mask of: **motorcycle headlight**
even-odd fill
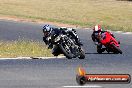
[[[55,38],[55,42],[57,42],[61,39],[60,38],[59,36]]]

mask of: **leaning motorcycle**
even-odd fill
[[[55,38],[54,41],[54,45],[58,47],[60,49],[58,49],[60,53],[61,51],[62,55],[63,53],[65,57],[66,55],[66,58],[70,59],[78,57],[80,59],[84,59],[85,58],[85,54],[84,51],[80,45],[79,47],[76,43],[75,45],[75,42],[66,35],[62,34],[61,34]]]
[[[112,52],[116,54],[120,54],[118,53],[122,54],[122,52],[120,48],[119,42],[113,37],[111,35],[109,32],[105,32],[105,36],[104,36],[102,41],[101,39],[102,46],[103,44],[106,48],[106,50],[109,54],[109,52]]]

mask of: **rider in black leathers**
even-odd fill
[[[44,41],[47,46],[48,44],[48,49],[52,49],[52,53],[54,56],[58,56],[61,52],[60,53],[57,46],[53,46],[54,40],[59,34],[63,33],[64,34],[68,34],[72,36],[75,40],[78,45],[81,46],[83,45],[78,37],[75,29],[71,28],[61,27],[62,28],[53,27],[49,25],[44,25],[43,28],[43,35],[44,33],[43,37],[43,41]]]

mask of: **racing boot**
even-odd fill
[[[61,53],[58,47],[56,46],[54,46],[52,50],[52,54],[55,56],[58,56],[60,53],[61,55]]]
[[[97,51],[100,55],[102,52],[102,45],[99,43],[97,46]]]

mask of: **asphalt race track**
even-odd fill
[[[103,74],[113,74],[111,73],[118,74],[128,74],[132,75],[132,34],[128,34],[118,33],[114,32],[115,37],[119,40],[121,41],[121,49],[123,52],[123,54],[107,54],[106,52],[103,54],[97,54],[96,52],[96,48],[91,39],[91,33],[93,33],[89,30],[85,30],[81,29],[77,31],[84,45],[85,50],[86,54],[86,58],[84,60],[80,60],[77,58],[71,60],[65,59],[67,58],[58,59],[56,58],[43,60],[45,59],[37,59],[29,60],[23,59],[11,60],[0,60],[0,88],[57,88],[72,87],[74,88],[74,86],[77,88],[78,85],[75,80],[76,75],[78,66],[82,66],[86,70],[88,74],[94,73]],[[10,41],[20,39],[26,38],[27,39],[31,39],[37,41],[42,41],[42,33],[41,27],[42,29],[42,24],[18,22],[2,20],[0,20],[0,40],[6,40]],[[95,87],[90,87],[88,86],[93,86],[103,88],[132,88],[131,82],[130,84],[87,84],[83,87],[88,88],[93,88]]]

